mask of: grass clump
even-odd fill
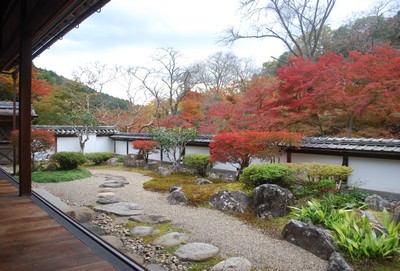
[[[54,183],[71,181],[75,180],[84,179],[92,176],[91,172],[86,169],[76,169],[72,170],[68,170],[48,171],[43,171],[33,172],[32,175],[32,179],[34,182],[43,183]]]

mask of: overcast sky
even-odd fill
[[[269,60],[271,56],[278,57],[284,50],[282,44],[275,40],[264,40],[256,39],[240,40],[230,48],[216,43],[224,29],[232,25],[238,25],[240,17],[237,11],[239,4],[239,0],[153,0],[142,1],[121,0],[111,0],[99,13],[95,13],[77,28],[73,30],[34,60],[34,64],[39,67],[54,71],[58,74],[68,78],[72,78],[72,71],[78,67],[97,61],[111,65],[115,64],[137,66],[145,65],[148,61],[148,57],[154,54],[157,48],[172,47],[182,54],[187,64],[206,59],[210,55],[219,51],[232,50],[238,57],[251,57],[260,68],[262,63]],[[336,28],[354,12],[367,9],[375,0],[338,0],[331,15],[330,24],[332,28]],[[106,87],[105,92],[117,97],[126,98],[124,91],[113,85],[112,89]]]

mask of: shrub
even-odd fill
[[[240,179],[244,184],[246,189],[252,189],[260,185],[268,183],[271,184],[276,184],[284,187],[288,186],[292,178],[293,171],[285,165],[279,164],[257,164],[255,165],[251,165],[244,169]]]
[[[104,163],[115,156],[116,155],[110,152],[99,152],[97,153],[91,153],[85,154],[86,159],[91,162],[92,162],[96,165],[99,165]]]
[[[313,188],[314,186],[313,182],[319,182],[325,180],[331,180],[337,183],[344,181],[352,174],[353,170],[351,167],[345,166],[336,165],[319,163],[313,163],[293,164],[289,163],[288,165],[294,172],[295,179],[299,182],[303,184],[307,187]]]
[[[64,170],[68,170],[75,169],[80,165],[84,164],[86,161],[85,157],[82,153],[76,152],[59,152],[52,155],[51,158],[59,163],[61,169]]]
[[[211,164],[209,159],[209,155],[203,154],[190,154],[184,156],[183,163],[184,166],[192,170],[197,174],[201,176],[205,176],[208,169],[209,170],[211,166]]]

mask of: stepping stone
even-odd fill
[[[175,255],[179,258],[184,261],[202,261],[210,259],[218,255],[219,251],[219,248],[210,244],[200,243],[190,243],[180,247],[176,250]]]
[[[123,248],[123,242],[118,237],[111,235],[104,235],[106,236],[101,236],[102,239],[114,247],[120,250],[121,249]]]
[[[96,202],[96,203],[101,204],[110,204],[119,203],[120,201],[120,199],[116,197],[107,197],[103,198],[99,198]]]
[[[160,245],[164,247],[174,247],[179,245],[189,240],[189,236],[183,233],[175,232],[171,232],[156,239],[153,243],[153,245]]]
[[[143,213],[142,207],[136,203],[123,202],[119,202],[119,203],[108,204],[99,206],[97,206],[93,209],[96,211],[103,212],[107,214],[115,214],[121,216],[129,216],[138,215]]]
[[[171,222],[171,220],[161,215],[137,215],[139,216],[135,216],[129,217],[129,220],[135,221],[137,222],[153,224],[167,223]]]
[[[125,177],[119,176],[108,176],[106,177],[105,178],[106,182],[121,182],[125,184],[129,184],[129,183]]]
[[[116,195],[115,193],[111,192],[103,192],[101,193],[100,193],[96,196],[99,198],[104,198],[115,197]]]
[[[225,260],[217,264],[212,267],[211,271],[250,271],[252,267],[251,263],[246,259],[245,258],[237,257],[233,257]]]
[[[160,232],[160,230],[156,228],[147,226],[137,226],[132,228],[131,227],[130,231],[132,234],[137,235],[143,236],[147,235],[151,235],[156,234]]]
[[[116,191],[114,189],[110,188],[100,188],[99,191],[99,193],[109,192]]]
[[[117,188],[124,187],[125,185],[123,181],[115,180],[111,181],[107,181],[99,186],[101,188]]]
[[[90,223],[81,223],[81,225],[85,227],[88,230],[94,234],[98,235],[99,236],[104,235],[106,234],[105,230],[100,227],[100,226]]]
[[[163,269],[165,268],[159,265],[150,263],[151,264],[147,264],[145,267],[150,271],[166,271],[166,269]]]

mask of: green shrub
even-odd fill
[[[192,170],[197,174],[201,176],[205,176],[208,169],[209,170],[211,166],[211,164],[209,159],[209,155],[203,154],[190,154],[184,156],[183,163],[184,166]]]
[[[92,162],[96,165],[99,165],[104,163],[115,156],[115,154],[110,152],[100,152],[96,153],[91,153],[85,154],[86,159],[91,162]]]
[[[34,182],[43,183],[54,183],[71,181],[83,179],[88,178],[92,176],[91,172],[85,169],[73,169],[75,170],[70,170],[64,171],[60,170],[56,171],[50,171],[46,172],[42,171],[34,172],[32,174],[32,179]]]
[[[298,180],[302,181],[317,182],[324,180],[332,180],[338,183],[338,182],[342,181],[346,181],[348,177],[352,174],[353,170],[351,167],[337,165],[318,163],[289,164],[289,162],[288,166],[293,169]]]
[[[256,165],[251,165],[243,170],[243,172],[240,177],[240,181],[244,183],[246,189],[252,189],[260,185],[265,184],[275,184],[279,185],[283,187],[288,187],[292,178],[293,171],[285,165],[279,164],[254,164]]]
[[[68,170],[75,169],[80,165],[85,164],[86,160],[85,156],[81,153],[77,152],[59,152],[52,155],[51,158],[52,159],[58,162],[60,166],[60,169],[64,170]]]

